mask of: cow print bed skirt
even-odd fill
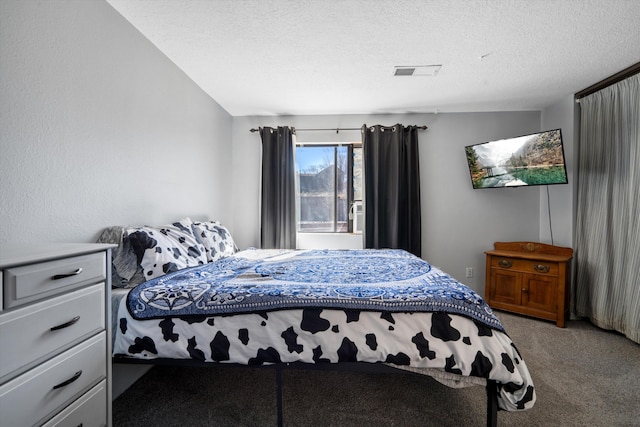
[[[284,362],[329,363],[348,362],[385,363],[439,371],[454,375],[495,380],[498,386],[498,403],[501,409],[514,411],[532,408],[536,399],[532,379],[524,361],[512,341],[506,334],[463,316],[437,312],[402,312],[309,308],[229,315],[137,320],[132,317],[126,305],[126,290],[114,290],[113,307],[114,335],[113,356],[153,361],[157,358],[194,360],[210,362],[256,365]]]

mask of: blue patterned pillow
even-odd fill
[[[193,223],[188,217],[180,221],[171,224],[158,227],[145,226],[127,230],[127,237],[137,257],[138,264],[142,267],[145,279],[147,280],[189,267],[205,264],[207,260],[206,250],[201,239],[194,234],[192,227]]]
[[[222,225],[219,221],[211,221],[207,222],[194,222],[193,227],[195,234],[202,239],[205,247],[207,259],[209,262],[217,260],[234,254],[238,249],[228,229]]]

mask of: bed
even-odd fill
[[[217,222],[197,223],[187,219],[164,227],[123,230],[119,238],[119,250],[114,251],[113,330],[113,360],[117,363],[166,363],[221,364],[275,367],[278,393],[278,422],[282,423],[280,369],[291,367],[331,368],[349,366],[401,370],[430,376],[449,387],[484,385],[487,392],[487,424],[497,424],[497,410],[516,411],[532,408],[536,399],[534,386],[524,361],[498,319],[480,296],[451,276],[417,257],[402,250],[237,250],[227,229]],[[140,283],[129,281],[136,276],[148,279]],[[175,241],[162,241],[169,235]],[[130,260],[135,253],[135,268]]]

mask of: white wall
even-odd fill
[[[1,0],[0,8],[0,244],[12,243],[94,241],[101,228],[112,225],[162,224],[188,215],[202,219],[217,218],[231,226],[231,193],[228,183],[231,172],[231,135],[232,117],[207,95],[108,4],[103,1],[41,1]]]
[[[577,110],[573,95],[569,95],[543,110],[541,118],[541,130],[561,129],[563,141],[568,180],[568,184],[541,187],[540,194],[540,241],[545,243],[568,247],[573,247],[573,222],[574,190],[576,186],[574,170],[575,147],[577,147],[575,140],[579,136],[575,126],[577,122],[576,114]]]
[[[319,116],[233,117],[234,165],[233,186],[236,196],[234,207],[235,230],[234,236],[240,247],[259,246],[260,157],[261,145],[259,134],[248,132],[252,127],[285,125],[300,128],[359,128],[363,124],[372,125],[376,124],[391,125],[395,123],[425,125],[430,129],[420,132],[420,158],[423,223],[422,222],[423,257],[465,283],[479,292],[484,293],[484,251],[490,249],[494,241],[527,240],[538,241],[540,224],[540,190],[536,188],[509,188],[476,190],[472,189],[463,146],[486,141],[540,131],[540,112],[499,112],[491,113]],[[297,132],[298,142],[346,142],[360,139],[360,131]],[[465,278],[465,267],[474,268],[474,278]]]

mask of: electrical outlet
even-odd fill
[[[467,267],[466,270],[466,278],[472,278],[473,276],[473,268],[471,267]]]

